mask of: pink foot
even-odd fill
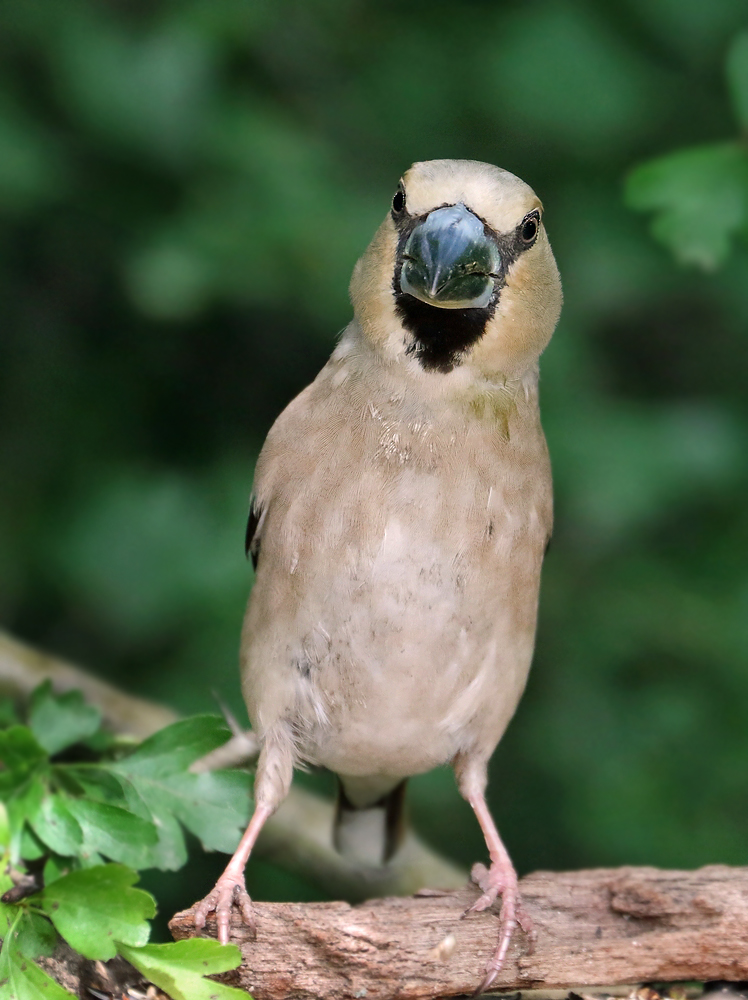
[[[234,875],[227,870],[221,875],[212,891],[196,905],[194,917],[195,928],[198,933],[204,929],[207,915],[215,910],[218,935],[218,940],[223,944],[228,944],[232,908],[235,903],[239,907],[244,922],[248,927],[254,939],[256,928],[251,899],[246,891],[244,875]]]
[[[503,966],[513,933],[518,924],[533,942],[535,934],[532,922],[524,910],[519,896],[517,875],[511,863],[493,862],[489,870],[481,863],[474,865],[471,874],[472,880],[482,889],[482,894],[463,916],[488,909],[496,900],[500,894],[502,898],[500,916],[499,940],[495,953],[486,967],[486,974],[480,986],[474,995],[477,996],[490,987]]]

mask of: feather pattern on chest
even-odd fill
[[[258,465],[254,491],[263,551],[245,625],[244,652],[245,693],[253,723],[261,733],[283,718],[293,726],[300,758],[348,775],[380,773],[394,779],[444,764],[465,748],[466,731],[490,753],[512,715],[526,679],[532,653],[541,561],[551,527],[550,469],[537,406],[537,377],[534,371],[510,389],[502,382],[464,391],[457,376],[450,392],[425,396],[395,369],[379,366],[361,350],[354,327],[318,378],[277,420]]]

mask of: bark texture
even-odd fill
[[[714,865],[695,871],[667,871],[650,868],[598,869],[567,873],[537,872],[522,879],[521,888],[526,908],[534,923],[537,937],[534,950],[525,935],[517,931],[506,965],[490,992],[545,990],[627,993],[613,987],[650,982],[748,980],[748,869]],[[497,916],[491,912],[460,917],[476,896],[477,890],[468,888],[446,894],[377,899],[353,907],[343,902],[300,904],[256,903],[257,939],[253,941],[237,916],[231,935],[243,951],[243,967],[221,978],[248,991],[258,1000],[410,1000],[470,995],[477,988],[497,940]],[[191,909],[175,915],[170,925],[177,940],[195,933]]]

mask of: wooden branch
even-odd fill
[[[537,872],[521,880],[523,898],[538,934],[534,952],[521,932],[516,933],[507,963],[491,992],[543,990],[543,996],[554,996],[547,991],[626,994],[630,984],[692,980],[748,980],[748,869],[714,865],[695,871],[665,871],[652,868],[599,869],[568,873]],[[253,942],[238,917],[232,927],[232,939],[241,945],[243,967],[220,978],[249,991],[256,1000],[377,1000],[443,998],[470,995],[477,987],[497,941],[497,916],[490,912],[459,919],[478,891],[469,888],[447,894],[374,900],[354,907],[341,902],[302,904],[256,903],[257,937]],[[178,940],[194,933],[192,909],[176,915],[169,926]]]
[[[561,1000],[570,993],[625,996],[640,982],[691,980],[748,980],[748,869],[711,866],[695,872],[668,872],[644,867],[562,873],[536,873],[522,880],[523,899],[538,931],[535,951],[519,933],[494,991],[516,991],[547,1000]],[[222,978],[250,990],[257,1000],[326,1000],[454,997],[470,994],[478,984],[497,937],[496,915],[488,913],[459,918],[476,896],[476,889],[464,889],[439,895],[377,899],[355,907],[346,903],[306,904],[257,904],[258,938],[250,942],[245,926],[234,924],[232,937],[241,944],[245,964]],[[332,804],[296,787],[267,825],[256,852],[317,882],[330,893],[351,899],[411,892],[426,884],[452,890],[465,883],[465,873],[424,846],[412,834],[388,869],[363,870],[344,861],[331,846]],[[77,688],[101,710],[113,731],[144,738],[179,717],[170,709],[126,694],[73,665],[37,651],[0,631],[0,694],[24,700],[41,681],[49,678],[57,691]],[[195,932],[191,910],[175,916],[170,926],[177,940]],[[64,956],[50,973],[73,975],[75,971]]]
[[[344,860],[332,846],[333,803],[298,787],[293,787],[286,801],[266,825],[256,848],[256,853],[313,882],[329,895],[354,900],[392,894],[409,894],[428,884],[451,890],[464,885],[467,875],[465,870],[439,855],[410,832],[395,864],[385,869],[365,869]],[[101,709],[107,723],[113,731],[144,738],[179,718],[173,710],[124,693],[80,668],[35,649],[0,631],[0,694],[24,701],[39,683],[49,678],[56,691],[80,689],[88,701]],[[203,766],[227,766],[233,758],[218,751],[198,762]],[[234,739],[232,743],[239,753],[251,751],[253,743]]]

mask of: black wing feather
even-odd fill
[[[245,538],[245,555],[249,557],[251,555],[253,566],[256,571],[260,550],[260,539],[257,535],[257,530],[262,512],[258,506],[254,497],[252,497],[250,503],[250,509],[247,524]]]

